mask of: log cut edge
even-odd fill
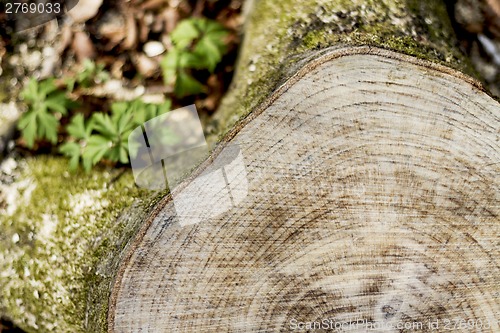
[[[373,55],[401,61],[416,65],[428,70],[450,75],[461,80],[466,84],[472,86],[477,93],[487,94],[479,81],[472,77],[449,67],[430,61],[406,55],[385,49],[367,46],[362,46],[358,47],[333,47],[318,51],[313,54],[308,56],[302,63],[306,63],[294,75],[271,94],[266,100],[240,120],[236,124],[219,142],[208,159],[203,163],[187,178],[177,187],[174,193],[180,192],[186,187],[212,163],[222,151],[241,130],[266,110],[275,101],[304,76],[319,66],[333,60],[344,57],[348,57],[358,55]],[[169,194],[160,200],[139,231],[137,235],[133,240],[127,250],[120,264],[119,269],[113,284],[110,296],[108,318],[108,332],[114,332],[115,314],[116,305],[124,273],[127,268],[130,259],[141,243],[157,215],[169,204],[172,199],[172,194]]]

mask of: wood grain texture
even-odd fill
[[[412,332],[416,329],[388,329],[389,325],[402,322],[427,324],[438,320],[441,326],[432,332],[445,332],[446,320],[480,320],[491,327],[455,328],[454,332],[498,332],[500,313],[500,218],[500,193],[499,104],[471,83],[445,69],[380,50],[344,52],[337,50],[303,70],[229,136],[214,155],[215,169],[208,160],[198,171],[198,175],[212,171],[226,162],[224,154],[237,144],[243,157],[245,168],[241,175],[248,183],[248,194],[239,204],[219,215],[193,225],[180,226],[171,198],[166,198],[136,241],[115,283],[110,309],[109,332],[289,332],[293,323],[329,320],[339,323],[368,322],[386,326],[378,331]],[[175,190],[180,194],[193,182],[194,176]],[[348,331],[367,332],[363,326]]]

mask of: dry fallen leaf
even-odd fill
[[[128,101],[133,100],[143,95],[145,91],[145,86],[138,86],[134,88],[129,88],[125,86],[123,81],[121,80],[112,79],[107,81],[103,84],[90,87],[91,88],[82,89],[82,94],[90,96],[98,97],[103,98],[110,98],[116,100],[121,100]]]
[[[123,78],[123,68],[125,65],[126,61],[124,57],[119,57],[115,59],[115,60],[111,65],[111,69],[110,71],[113,78],[115,78],[119,79]]]
[[[78,31],[74,33],[72,45],[72,49],[74,50],[76,57],[79,62],[83,61],[84,59],[93,58],[95,57],[95,51],[94,46],[87,33],[82,31]]]
[[[162,17],[165,22],[165,32],[168,33],[172,32],[178,23],[178,22],[180,18],[179,12],[175,9],[170,7],[164,10],[161,14]]]
[[[125,50],[129,50],[135,48],[136,44],[137,44],[138,36],[137,28],[134,16],[132,12],[128,12],[126,19],[126,27],[127,33],[125,39],[121,45],[121,47]]]
[[[498,0],[487,0],[488,4],[494,12],[495,12],[498,17],[500,17],[500,1]]]
[[[139,54],[139,55],[135,57],[134,61],[137,69],[140,74],[147,78],[152,77],[159,69],[159,63],[156,61],[143,54]]]
[[[223,88],[219,79],[216,75],[211,75],[207,82],[208,88],[209,86],[210,94],[204,100],[200,102],[203,108],[210,112],[214,112],[222,97],[223,93]]]
[[[165,0],[149,0],[140,5],[139,9],[140,8],[142,10],[150,10],[159,8],[165,5]]]
[[[500,39],[500,0],[488,0],[488,6],[485,13],[487,29],[496,39]]]
[[[73,34],[71,27],[68,25],[64,25],[61,30],[59,42],[57,48],[57,53],[61,56],[64,51],[70,45],[72,40]]]
[[[139,24],[139,38],[140,42],[146,42],[148,39],[150,31],[150,26],[154,20],[155,19],[152,13],[148,12],[144,13],[140,12],[136,14]]]
[[[165,102],[166,100],[165,95],[163,94],[146,94],[142,96],[141,99],[144,103],[161,104]]]
[[[103,17],[98,29],[99,34],[109,40],[106,45],[105,49],[110,50],[117,45],[123,40],[125,39],[127,33],[126,29],[125,20],[121,14],[116,11],[108,11]]]
[[[67,13],[72,18],[74,22],[79,23],[84,22],[94,17],[97,13],[103,1],[101,0],[79,0],[76,6]]]

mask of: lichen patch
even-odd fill
[[[101,283],[109,288],[111,276],[96,278],[95,268],[104,257],[114,257],[113,252],[121,249],[114,246],[115,238],[121,237],[124,226],[117,223],[117,217],[144,192],[136,187],[130,172],[121,173],[116,170],[97,169],[90,174],[80,172],[73,174],[67,172],[67,160],[57,157],[39,156],[26,159],[26,164],[10,183],[1,185],[4,193],[4,204],[0,211],[0,293],[0,309],[6,309],[10,316],[16,319],[16,323],[28,332],[83,332],[93,319],[86,321],[87,314],[94,311],[93,318],[105,317],[107,313],[96,313],[107,307],[88,302],[95,296],[96,301],[106,303],[108,289],[104,287],[95,295],[90,296],[90,290],[97,288],[96,284]],[[104,330],[104,325],[99,322],[100,327]]]
[[[19,206],[24,205],[30,201],[33,192],[36,188],[36,185],[32,177],[28,175],[17,181],[0,181],[0,215],[12,216]],[[10,158],[6,158],[0,165],[0,172],[6,177],[13,178],[15,179],[19,171],[14,169],[18,168],[17,162]]]
[[[88,213],[90,209],[90,211],[98,212],[104,209],[108,206],[109,202],[107,200],[103,200],[102,197],[103,190],[89,190],[85,189],[82,193],[73,194],[69,194],[69,206],[72,207],[71,213],[73,217],[78,217],[83,215],[81,214]]]

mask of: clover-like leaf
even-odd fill
[[[94,129],[102,135],[109,138],[110,139],[115,136],[116,136],[117,132],[116,126],[114,124],[109,115],[102,113],[95,113],[92,118],[94,123]]]
[[[45,138],[53,144],[57,143],[57,134],[58,130],[59,122],[54,115],[47,112],[39,112],[37,115],[37,120],[38,124],[37,131],[37,136],[41,138]]]
[[[28,148],[32,148],[34,144],[35,140],[37,136],[37,129],[36,114],[33,112],[29,112],[24,114],[23,115],[17,124],[17,128],[21,131],[22,136],[24,139]]]
[[[227,30],[220,24],[213,21],[203,20],[199,22],[199,27],[204,33],[196,45],[194,52],[203,62],[205,66],[210,72],[214,71],[218,63],[222,60],[222,56],[226,51],[225,39],[227,38],[228,34]]]
[[[70,123],[66,128],[69,134],[76,139],[84,140],[88,139],[92,131],[93,127],[93,123],[91,120],[86,123],[85,122],[83,114],[79,113],[72,118]]]
[[[70,123],[67,125],[66,129],[68,133],[76,141],[69,141],[63,144],[59,149],[61,153],[70,158],[69,167],[70,171],[75,171],[81,161],[86,171],[88,171],[92,165],[90,160],[83,157],[83,152],[88,140],[89,139],[93,129],[93,125],[92,120],[85,121],[83,114],[79,113],[72,118]]]
[[[110,139],[101,135],[92,135],[89,139],[83,153],[83,158],[90,160],[92,166],[97,164],[106,154],[111,147],[112,147],[112,143]]]
[[[175,49],[173,50],[167,53],[168,54],[161,59],[160,65],[162,69],[163,78],[165,85],[171,85],[175,84],[177,71],[178,66],[179,58],[181,52]]]
[[[85,121],[83,114],[76,114],[66,128],[69,135],[69,141],[62,145],[60,149],[61,153],[70,158],[70,170],[75,170],[81,161],[85,170],[88,171],[101,160],[105,159],[112,162],[129,163],[129,156],[128,137],[135,128],[142,125],[147,121],[156,117],[170,110],[171,103],[168,101],[162,104],[148,104],[138,99],[131,102],[116,102],[111,105],[111,115],[100,112],[93,114],[90,120]],[[169,131],[168,128],[162,128],[162,131]],[[168,137],[169,133],[164,133]]]
[[[81,151],[81,147],[78,143],[74,142],[65,142],[59,149],[60,152],[66,156],[70,158],[69,165],[70,172],[71,171],[75,171],[78,167],[80,161]]]
[[[194,78],[192,70],[207,70],[213,73],[227,51],[226,43],[226,39],[229,34],[227,30],[219,23],[205,18],[192,18],[181,21],[171,34],[171,39],[175,47],[167,53],[162,59],[161,64],[165,84],[170,85],[174,85],[174,93],[181,98],[186,96],[200,93],[205,91],[203,84]]]
[[[77,104],[67,98],[64,92],[58,90],[53,79],[44,80],[39,82],[32,78],[24,88],[20,95],[28,106],[27,112],[23,114],[17,128],[20,130],[28,148],[32,148],[37,139],[46,139],[53,144],[57,143],[57,137],[59,126],[59,117],[67,114],[68,108],[73,108]]]
[[[186,48],[196,39],[200,36],[200,32],[196,25],[196,19],[188,19],[180,22],[172,32],[170,35],[172,42],[180,49]]]

